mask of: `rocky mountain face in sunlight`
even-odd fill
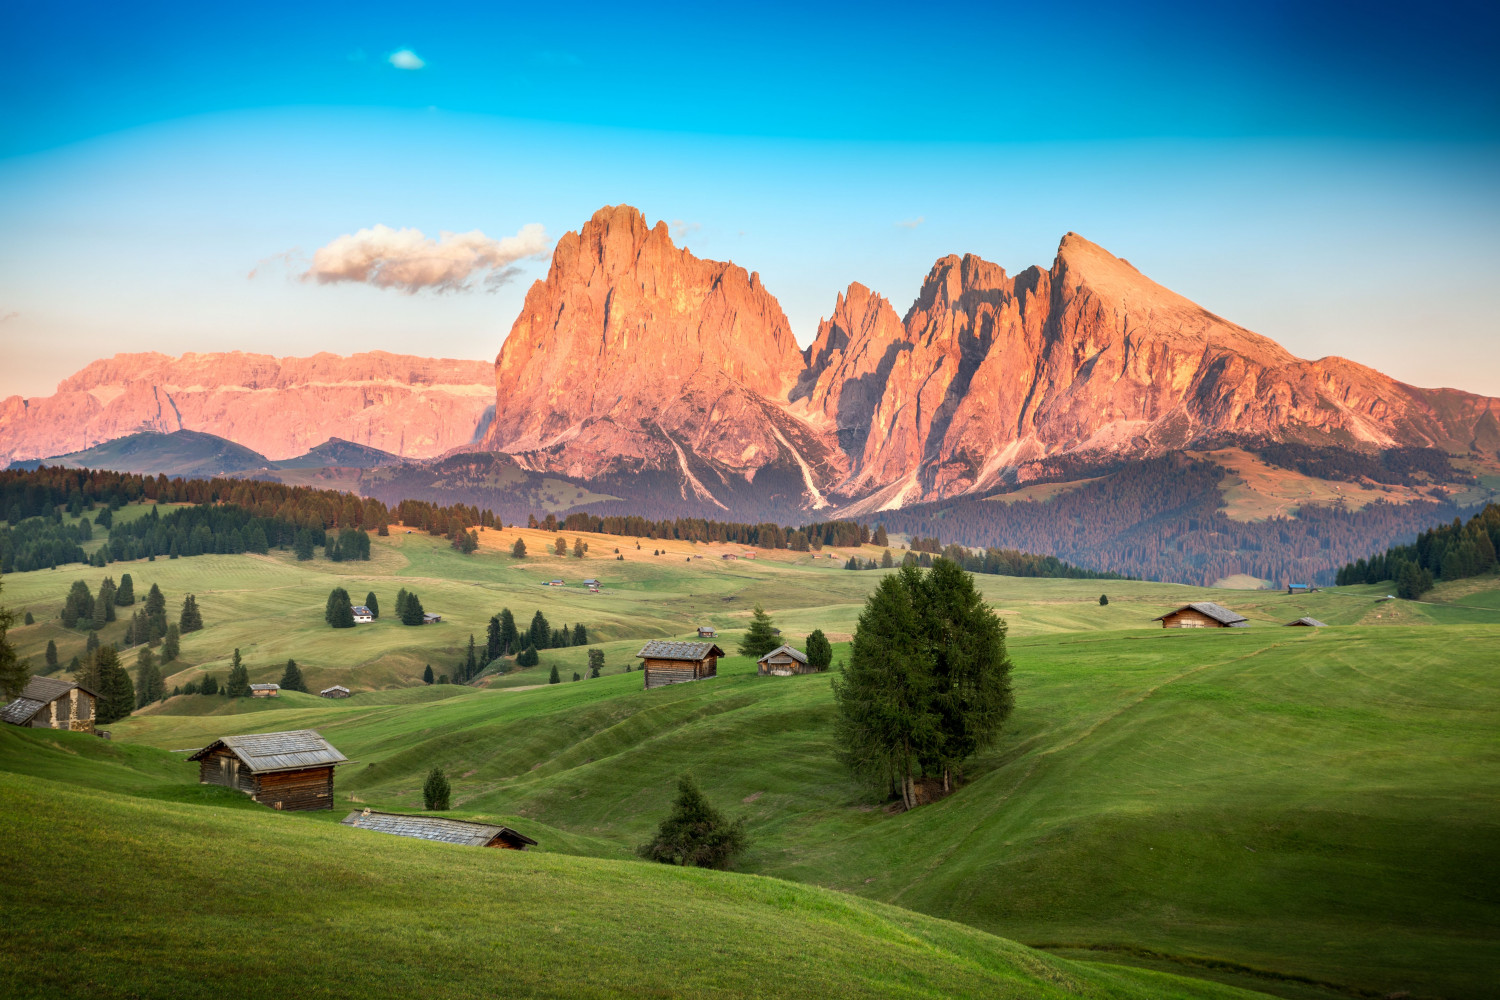
[[[296,457],[334,437],[415,459],[431,458],[472,442],[493,400],[490,365],[483,362],[429,359],[375,352],[343,357],[327,353],[299,359],[235,352],[188,354],[178,358],[156,353],[120,354],[93,363],[62,382],[53,396],[25,398],[16,395],[0,402],[0,455],[6,462],[65,454],[141,431],[201,431],[223,437],[273,459]]]

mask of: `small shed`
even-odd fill
[[[56,729],[90,733],[95,732],[97,693],[76,684],[49,677],[32,677],[20,695],[0,710],[0,721],[24,727]]]
[[[583,580],[583,584],[592,588],[596,588],[600,586],[600,581],[597,579],[590,578]]]
[[[783,644],[760,658],[758,662],[758,673],[763,676],[788,676],[816,671],[808,663],[806,655],[790,646]]]
[[[374,615],[368,607],[363,605],[351,606],[354,621],[358,624],[371,623],[374,621]]]
[[[1289,583],[1287,591],[1288,595],[1293,594],[1308,593],[1316,590],[1316,587],[1307,583]]]
[[[332,809],[334,768],[348,760],[315,731],[303,730],[223,737],[190,755],[189,759],[200,764],[200,783],[220,785],[244,792],[257,802],[279,810],[297,811]]]
[[[349,698],[352,692],[347,687],[340,685],[335,685],[320,691],[320,696],[326,698]]]
[[[519,850],[538,845],[536,841],[505,826],[458,820],[428,815],[415,815],[381,812],[366,809],[350,813],[342,822],[343,825],[389,834],[451,844]]]
[[[716,676],[717,659],[727,654],[712,642],[698,642],[653,640],[646,643],[637,656],[643,660],[644,686],[647,690],[661,686],[692,681]]]
[[[565,585],[563,579],[551,579],[547,584],[548,586],[557,587],[561,587]]]
[[[442,621],[441,615],[424,611],[422,624],[427,625],[439,623]]]
[[[279,684],[271,683],[263,683],[259,684],[251,684],[250,689],[252,698],[273,698],[279,696]]]
[[[1287,627],[1297,626],[1310,627],[1327,627],[1326,623],[1311,617],[1305,616],[1287,623]]]
[[[716,638],[717,634],[716,629],[711,626],[699,626],[697,629],[697,635],[701,638],[705,638],[709,639]]]
[[[1216,603],[1210,602],[1194,602],[1152,620],[1162,622],[1162,628],[1244,627],[1248,626],[1248,619]]]

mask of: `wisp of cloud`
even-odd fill
[[[426,62],[410,49],[401,49],[391,54],[388,58],[389,63],[396,68],[404,70],[419,70],[425,67]]]
[[[548,253],[549,243],[543,225],[534,223],[523,226],[516,235],[493,240],[478,230],[467,233],[441,232],[436,240],[413,228],[393,229],[382,224],[338,237],[313,253],[312,263],[301,279],[321,283],[360,282],[413,294],[427,287],[441,292],[472,290],[471,278],[482,272],[490,272],[482,284],[487,291],[495,289],[520,272],[511,266],[520,260]]]

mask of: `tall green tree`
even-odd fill
[[[472,632],[469,636],[465,660],[463,666],[463,679],[466,681],[473,678],[478,672],[478,665],[475,638]]]
[[[429,685],[434,683],[434,674],[430,665],[431,664],[426,665],[422,676],[424,683]]]
[[[1106,594],[1101,594],[1098,602],[1100,606],[1106,606],[1110,603]]]
[[[200,630],[204,627],[202,615],[197,604],[195,595],[190,593],[185,596],[179,619],[179,628],[182,635]]]
[[[421,626],[424,621],[424,609],[417,594],[409,591],[400,614],[400,619],[403,625],[412,626]]]
[[[560,536],[554,541],[554,553],[558,556],[567,556],[568,548],[564,538]]]
[[[605,656],[603,650],[596,648],[590,648],[587,653],[588,659],[588,675],[591,679],[600,677],[604,664]]]
[[[509,655],[519,651],[518,632],[514,617],[509,608],[502,608],[499,618],[501,650],[501,655]]]
[[[690,775],[684,775],[679,779],[678,792],[670,812],[660,825],[653,839],[636,850],[640,857],[661,863],[717,869],[728,869],[748,844],[743,818],[730,821],[710,803]]]
[[[588,638],[586,628],[581,622],[573,626],[570,644],[574,646],[588,645]]]
[[[124,573],[116,590],[114,599],[117,606],[122,607],[127,607],[135,604],[135,599],[131,574]]]
[[[550,625],[540,609],[534,612],[528,631],[528,638],[532,647],[538,650],[550,647],[552,635]]]
[[[0,695],[9,700],[17,698],[26,687],[30,679],[30,671],[29,662],[18,657],[14,647],[8,640],[8,630],[14,625],[14,614],[7,608],[0,606]],[[49,647],[55,660],[55,646],[49,643]]]
[[[72,628],[82,623],[87,627],[92,627],[94,614],[93,596],[85,582],[81,580],[75,580],[72,584],[64,604],[61,617],[65,627]]]
[[[178,624],[170,624],[163,641],[160,660],[161,664],[167,664],[176,660],[180,654],[180,630]]]
[[[395,602],[395,613],[398,620],[402,618],[409,594],[404,587],[398,590]]]
[[[136,700],[135,707],[142,708],[162,699],[165,693],[164,682],[154,654],[149,647],[142,647],[137,655],[135,689]]]
[[[527,551],[523,538],[518,538],[513,546],[512,551],[513,557],[518,559],[526,557]]]
[[[294,659],[288,659],[282,676],[279,683],[281,689],[308,693],[305,680],[299,666]]]
[[[490,617],[486,631],[485,660],[488,663],[500,658],[503,651],[500,621],[498,615]]]
[[[806,653],[809,665],[820,672],[827,670],[832,660],[832,649],[829,641],[821,629],[817,629],[808,635],[806,642]]]
[[[373,618],[378,620],[379,616],[379,606],[377,596],[372,590],[366,594],[365,605],[369,610]]]
[[[757,659],[781,645],[781,639],[775,634],[773,623],[759,602],[754,607],[750,624],[738,647],[738,651],[742,655]]]
[[[108,724],[124,718],[131,714],[135,707],[135,697],[134,686],[127,671],[120,663],[118,655],[111,645],[99,648],[94,659],[96,677],[94,689],[99,696],[96,712],[96,723]]]
[[[548,684],[558,684],[561,680],[557,665],[554,663],[551,667]]]
[[[114,582],[111,577],[106,576],[100,585],[98,595],[95,601],[95,627],[100,628],[105,624],[116,621],[115,600],[117,590]]]
[[[440,767],[434,767],[429,773],[424,783],[423,792],[424,802],[426,810],[439,811],[448,810],[450,806],[451,788],[444,772]]]
[[[215,676],[211,674],[206,674],[203,679],[199,687],[199,693],[206,695],[217,695],[219,692],[219,684]]]
[[[144,611],[149,618],[160,620],[160,631],[156,634],[161,635],[165,633],[166,621],[165,615],[166,605],[164,596],[158,585],[153,583],[144,602]]]
[[[57,668],[59,664],[59,658],[55,640],[49,639],[44,656],[44,661],[49,673]]]
[[[575,542],[573,548],[573,554],[575,558],[583,559],[585,553],[585,547],[582,538],[575,538]]]
[[[231,698],[241,698],[250,696],[248,672],[242,661],[240,650],[236,647],[233,652],[232,663],[226,684],[226,695]]]
[[[355,624],[349,596],[347,590],[342,587],[336,587],[331,590],[325,606],[325,620],[332,628],[353,628]]]

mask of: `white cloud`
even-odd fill
[[[410,49],[401,49],[390,54],[388,61],[395,68],[405,70],[419,70],[425,67],[426,62]]]
[[[900,221],[894,224],[897,227],[907,229],[916,229],[925,222],[925,216],[919,216],[914,219]]]
[[[673,236],[679,240],[688,234],[700,231],[702,228],[701,223],[695,222],[688,222],[678,219],[673,219],[670,224],[670,229]]]
[[[533,223],[522,227],[516,235],[493,240],[477,230],[467,233],[442,232],[436,240],[412,228],[396,229],[381,225],[338,237],[313,253],[311,264],[301,279],[321,283],[359,282],[414,293],[427,287],[441,292],[472,290],[471,278],[488,271],[482,282],[484,288],[492,291],[520,273],[513,265],[523,259],[547,254],[550,244],[542,225]]]

